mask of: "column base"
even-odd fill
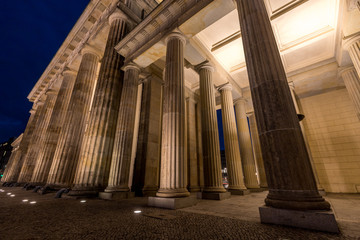
[[[191,192],[200,192],[200,187],[198,186],[189,186],[188,191]]]
[[[133,198],[135,197],[135,192],[130,192],[130,191],[128,192],[99,192],[99,198],[107,200],[117,200]]]
[[[200,199],[217,200],[223,200],[227,199],[231,197],[231,193],[230,192],[216,193],[200,192],[197,193],[197,198]]]
[[[148,197],[152,196],[155,197],[158,190],[158,187],[156,186],[150,187],[152,186],[144,186],[144,189],[143,187],[142,192],[143,196]]]
[[[250,190],[248,189],[230,189],[228,190],[231,194],[232,195],[246,195],[250,194]]]
[[[194,197],[173,198],[171,198],[153,197],[149,197],[148,200],[148,206],[161,208],[174,209],[178,209],[183,208],[190,207],[197,204],[198,200]]]
[[[336,221],[334,213],[331,211],[301,211],[295,210],[281,209],[270,207],[264,206],[259,208],[261,223],[273,224],[282,225],[301,228],[322,231],[334,233],[339,233],[339,229]]]
[[[100,192],[104,190],[99,188],[93,187],[76,187],[75,185],[75,187],[71,189],[71,190],[68,194],[68,196],[77,197],[86,197],[91,198],[98,197],[99,193]]]
[[[263,192],[264,190],[264,188],[249,188],[247,189],[251,192]]]
[[[159,189],[157,193],[156,194],[157,197],[164,198],[179,198],[186,197],[190,196],[190,194],[187,190],[186,188],[181,188],[177,189]]]
[[[324,189],[319,190],[321,189],[318,190],[318,191],[321,196],[326,196],[326,193]]]
[[[124,187],[120,186],[108,186],[105,190],[105,192],[129,192],[130,190],[128,186]]]

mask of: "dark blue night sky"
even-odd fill
[[[1,2],[0,13],[0,28],[1,26],[0,43],[1,48],[0,55],[0,70],[1,74],[0,97],[0,143],[13,136],[17,136],[23,132],[29,117],[29,111],[32,106],[27,97],[33,87],[70,31],[89,2],[88,0],[6,0]]]

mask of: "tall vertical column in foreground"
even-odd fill
[[[330,224],[321,225],[318,215],[302,211],[301,214],[296,214],[292,211],[280,211],[275,208],[299,210],[329,210],[331,205],[321,197],[318,191],[309,158],[299,124],[298,118],[292,101],[285,73],[267,12],[263,0],[236,0],[240,23],[251,92],[255,111],[266,172],[268,177],[269,193],[265,201],[266,205],[273,208],[260,208],[261,221],[310,228],[318,227],[329,231]],[[329,214],[321,216],[331,218],[338,232],[334,216]],[[312,218],[313,222],[301,220],[305,217]]]
[[[356,72],[355,68],[353,67],[349,67],[340,71],[340,73],[343,79],[350,98],[352,101],[354,105],[358,118],[360,119],[360,80],[359,76]]]
[[[229,185],[228,190],[233,194],[243,195],[248,192],[244,183],[244,179],[242,163],[243,159],[241,158],[240,153],[239,144],[234,111],[232,93],[232,87],[229,83],[219,88],[221,96],[221,107],[223,123],[224,140],[226,161],[227,165],[228,173]]]
[[[360,32],[358,32],[358,33],[348,39],[345,40],[343,44],[344,48],[348,51],[351,59],[356,70],[358,76],[360,79]]]
[[[245,184],[247,188],[254,189],[258,189],[259,186],[256,175],[256,167],[251,145],[251,141],[246,113],[246,109],[245,104],[246,102],[244,98],[241,98],[236,101],[235,106],[237,125],[237,129],[239,136],[240,151],[243,167],[245,179]]]
[[[125,74],[124,79],[124,85],[122,91],[117,126],[114,146],[114,150],[111,163],[109,179],[109,184],[105,190],[107,192],[130,192],[129,185],[130,167],[134,133],[137,98],[139,80],[140,68],[134,64],[129,64],[124,67]]]
[[[166,55],[165,77],[163,109],[162,141],[160,177],[160,187],[156,195],[159,197],[169,198],[180,197],[186,197],[190,195],[186,188],[186,165],[185,146],[185,110],[184,87],[184,47],[186,40],[184,36],[177,32],[172,32],[166,39],[167,48]]]
[[[126,35],[129,24],[125,15],[120,12],[115,12],[109,18],[110,29],[102,62],[100,69],[99,76],[96,86],[90,114],[88,128],[85,134],[76,175],[74,182],[75,186],[69,194],[72,195],[95,195],[107,186],[110,167],[113,150],[121,93],[123,85],[123,72],[120,70],[123,65],[123,57],[116,52],[115,47],[118,42]]]
[[[43,146],[42,144],[44,139],[44,136],[46,132],[51,116],[54,106],[58,92],[54,90],[49,90],[46,94],[46,98],[43,109],[42,114],[40,115],[30,142],[28,151],[21,170],[18,181],[20,183],[30,183],[33,174],[37,159],[38,154],[41,150]]]
[[[23,134],[22,134],[17,138],[15,139],[11,145],[13,147],[11,155],[9,160],[7,164],[6,165],[5,172],[4,170],[3,176],[1,179],[1,183],[9,183],[8,179],[10,175],[11,176],[17,161],[19,160],[19,156],[21,153],[21,151],[19,151],[19,147],[22,140]]]
[[[248,113],[249,121],[251,136],[253,152],[257,165],[258,171],[259,176],[258,177],[260,183],[260,187],[263,188],[268,188],[264,164],[262,154],[259,138],[258,130],[257,128],[255,115],[253,112],[249,112],[251,113]]]
[[[216,111],[214,87],[212,76],[214,69],[208,62],[195,66],[200,76],[200,88],[201,110],[201,117],[203,153],[204,183],[204,187],[202,195],[202,198],[220,199],[225,196],[227,197],[230,195],[225,195],[220,193],[227,193],[223,186],[221,167],[220,151],[218,127]]]
[[[87,114],[88,114],[95,81],[96,73],[100,55],[94,49],[87,45],[82,51],[82,58],[69,103],[64,122],[59,137],[52,164],[51,165],[47,182],[48,186],[56,189],[71,186],[74,176],[76,167],[78,163],[79,153],[85,128],[85,122]]]
[[[42,185],[46,184],[49,172],[51,166],[61,130],[65,119],[66,113],[69,103],[75,80],[76,76],[76,72],[69,69],[65,69],[63,73],[63,78],[54,107],[50,121],[49,125],[45,134],[45,138],[44,142],[43,147],[40,151],[33,175],[31,180],[32,184],[37,185]]]

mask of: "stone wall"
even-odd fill
[[[304,126],[319,179],[326,192],[342,192],[353,193],[360,192],[360,123],[346,89],[346,88],[300,99],[301,107],[305,115]]]

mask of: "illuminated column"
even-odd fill
[[[63,78],[58,95],[55,103],[53,112],[50,121],[49,125],[45,134],[45,138],[44,142],[43,147],[40,151],[33,175],[31,181],[33,185],[43,185],[46,183],[55,152],[59,137],[61,129],[63,125],[65,118],[71,95],[73,89],[76,76],[76,72],[66,68],[63,72]]]
[[[243,167],[245,179],[245,184],[247,188],[255,189],[260,188],[257,180],[256,171],[256,167],[251,145],[251,141],[246,113],[246,109],[245,104],[246,102],[244,98],[240,98],[240,99],[236,101],[235,106],[236,117],[237,123],[237,130],[239,135],[239,139],[241,159]]]
[[[248,114],[251,136],[253,151],[254,156],[256,161],[259,176],[258,176],[261,189],[262,188],[266,188],[268,187],[265,170],[262,154],[260,144],[258,130],[257,128],[255,116],[253,112],[252,112]]]
[[[199,181],[198,162],[197,146],[196,117],[196,102],[190,97],[186,99],[187,108],[186,106],[187,114],[187,148],[188,170],[188,183],[189,187],[188,187],[190,192],[196,192],[200,191]]]
[[[85,122],[89,109],[94,86],[97,69],[100,56],[94,49],[87,45],[82,51],[82,58],[71,95],[62,129],[61,129],[54,156],[50,169],[47,181],[47,186],[57,189],[64,187],[68,187],[72,184],[78,162],[80,148],[85,128]]]
[[[16,166],[16,163],[19,159],[21,152],[19,149],[19,146],[22,140],[23,134],[21,134],[18,138],[14,140],[14,142],[10,145],[13,147],[12,152],[7,164],[6,165],[5,172],[4,170],[3,176],[1,179],[1,183],[11,182],[12,181],[8,181],[9,177],[12,176],[12,172],[14,171],[14,166]]]
[[[358,32],[358,33],[348,39],[344,40],[343,46],[349,53],[351,59],[356,70],[359,79],[360,77],[360,32]]]
[[[163,108],[162,142],[161,151],[160,185],[160,187],[156,195],[156,196],[166,198],[185,197],[190,195],[186,188],[186,168],[185,143],[185,110],[184,87],[184,60],[183,56],[184,52],[184,47],[186,40],[183,35],[177,32],[172,32],[165,40],[167,46],[166,55],[165,78]]]
[[[115,47],[127,34],[129,26],[128,20],[125,15],[120,12],[115,12],[109,18],[110,29],[102,62],[91,108],[88,127],[85,133],[78,167],[74,181],[74,186],[68,195],[96,195],[99,191],[103,191],[108,184],[108,180],[115,138],[120,101],[123,85],[123,72],[120,70],[123,65],[123,57],[115,51]]]
[[[221,96],[221,108],[223,124],[224,141],[226,161],[228,172],[229,185],[228,190],[233,194],[244,194],[246,191],[246,187],[244,183],[244,178],[242,164],[242,159],[240,155],[239,143],[236,124],[233,101],[232,94],[232,87],[229,83],[219,88]],[[247,165],[243,163],[244,167]]]
[[[352,101],[356,110],[356,114],[360,120],[360,80],[358,75],[354,67],[349,67],[344,69],[343,68],[340,72],[340,76],[341,75],[343,79],[350,98]]]
[[[257,123],[269,188],[269,193],[265,201],[266,205],[277,208],[304,210],[330,210],[330,204],[323,199],[318,192],[310,161],[292,100],[285,73],[267,12],[263,0],[236,0],[240,23],[251,92]]]
[[[225,193],[226,191],[223,186],[221,168],[220,150],[217,119],[215,101],[214,86],[212,76],[214,69],[209,63],[205,63],[197,66],[196,68],[200,76],[200,87],[201,109],[202,142],[203,146],[203,157],[204,179],[204,186],[203,193]]]
[[[47,97],[43,108],[42,114],[40,115],[30,142],[28,151],[21,170],[18,181],[20,183],[29,183],[31,180],[37,160],[38,153],[40,152],[43,146],[44,135],[45,135],[51,116],[54,107],[58,92],[54,90],[50,90],[45,93]]]
[[[131,63],[124,67],[125,74],[124,79],[124,84],[121,96],[120,106],[117,125],[114,147],[114,151],[112,157],[109,179],[109,184],[105,190],[107,192],[126,192],[130,191],[129,186],[130,167],[132,151],[133,147],[132,147],[134,131],[138,89],[140,68],[134,64]]]
[[[196,106],[196,133],[197,141],[196,143],[197,147],[198,167],[198,172],[199,182],[201,190],[203,189],[204,185],[204,177],[203,158],[202,142],[202,138],[201,115],[201,110],[200,103],[199,100]]]
[[[323,194],[324,190],[319,181],[316,169],[311,154],[310,148],[307,141],[306,135],[305,128],[302,122],[300,122],[300,126],[303,137],[305,142],[306,148],[308,152],[309,157],[314,175],[316,181],[317,187],[320,193]],[[296,98],[295,91],[295,87],[293,82],[289,83],[291,94],[295,109],[297,114],[300,114],[300,112]],[[356,77],[356,72],[355,75]]]

